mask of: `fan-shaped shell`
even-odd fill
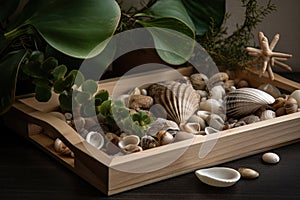
[[[159,104],[166,110],[167,116],[169,119],[175,121],[178,125],[186,123],[188,119],[192,116],[199,107],[200,97],[198,93],[193,89],[192,85],[184,83],[173,81],[169,81],[167,82],[154,84],[149,87],[149,96],[152,96],[154,100],[154,103]]]
[[[233,91],[229,93],[228,94],[225,98],[226,108],[226,112],[227,116],[234,117],[236,118],[252,114],[260,108],[271,104],[275,102],[275,101],[274,97],[263,91],[253,88],[240,88],[238,89]]]

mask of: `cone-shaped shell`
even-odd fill
[[[178,125],[186,123],[188,119],[192,116],[199,107],[200,97],[198,93],[193,89],[192,85],[184,83],[180,83],[175,81],[169,81],[164,83],[154,84],[149,87],[149,95],[153,97],[154,103],[162,105],[166,112],[169,119],[175,121]]]
[[[275,102],[275,101],[274,97],[263,91],[253,88],[240,88],[229,93],[225,98],[226,108],[226,112],[227,116],[233,117],[236,118],[252,114],[260,108],[271,104]]]

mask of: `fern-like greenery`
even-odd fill
[[[216,30],[213,20],[211,22],[210,31],[203,36],[197,37],[197,41],[206,49],[216,63],[217,65],[225,67],[227,69],[243,69],[248,66],[251,62],[253,58],[249,56],[245,50],[246,46],[255,46],[254,41],[252,45],[251,44],[254,37],[253,32],[259,23],[269,14],[276,10],[275,4],[270,0],[268,2],[265,6],[261,6],[256,0],[241,0],[242,5],[245,9],[245,19],[242,25],[237,25],[236,29],[231,35],[227,36],[227,27],[222,26],[219,30]],[[230,15],[228,12],[225,17],[225,21],[229,19]]]

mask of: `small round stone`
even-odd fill
[[[259,173],[258,172],[254,170],[249,168],[245,168],[241,167],[242,168],[238,168],[238,172],[242,175],[240,176],[246,179],[254,179],[258,177],[259,177]]]
[[[274,164],[278,163],[280,160],[280,158],[277,154],[270,152],[263,154],[262,159],[265,163]]]

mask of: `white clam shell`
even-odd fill
[[[86,141],[97,148],[97,149],[101,149],[103,147],[104,143],[104,138],[101,134],[101,133],[94,131],[89,132],[86,136]]]
[[[124,149],[126,146],[131,145],[138,145],[140,142],[140,138],[136,135],[126,135],[128,136],[124,136],[118,143],[118,146],[122,149]]]
[[[146,136],[147,135],[155,136],[157,132],[159,132],[161,130],[167,130],[178,131],[180,130],[178,124],[173,121],[162,118],[157,118],[155,121],[150,124],[150,126],[146,132]]]
[[[262,160],[267,163],[271,164],[275,164],[279,162],[280,161],[280,157],[276,154],[271,152],[266,152],[268,153],[264,153],[262,157]]]
[[[290,96],[294,98],[294,100],[295,98],[298,104],[298,107],[300,107],[300,90],[294,90],[296,91],[292,92]]]
[[[253,88],[240,88],[238,89],[233,91],[227,94],[225,98],[226,110],[226,114],[231,117],[235,117],[235,118],[244,116],[252,114],[260,108],[271,104],[275,102],[275,101],[274,97],[263,91]]]
[[[225,167],[214,167],[210,168],[202,169],[195,171],[195,174],[202,182],[212,186],[219,187],[228,187],[233,185],[239,180],[241,176],[239,172],[236,170],[231,168]]]
[[[154,103],[159,104],[165,109],[167,114],[168,118],[176,122],[178,125],[186,123],[188,119],[192,116],[199,107],[200,96],[192,86],[191,84],[181,83],[174,81],[165,82],[151,85],[148,90],[149,92],[149,96],[152,96],[154,100]]]
[[[200,132],[201,128],[201,125],[199,123],[193,122],[189,122],[181,126],[181,130],[182,130],[188,133],[196,133]]]
[[[263,120],[272,119],[276,117],[276,115],[275,111],[270,110],[266,110],[262,112],[260,118],[260,120]]]

